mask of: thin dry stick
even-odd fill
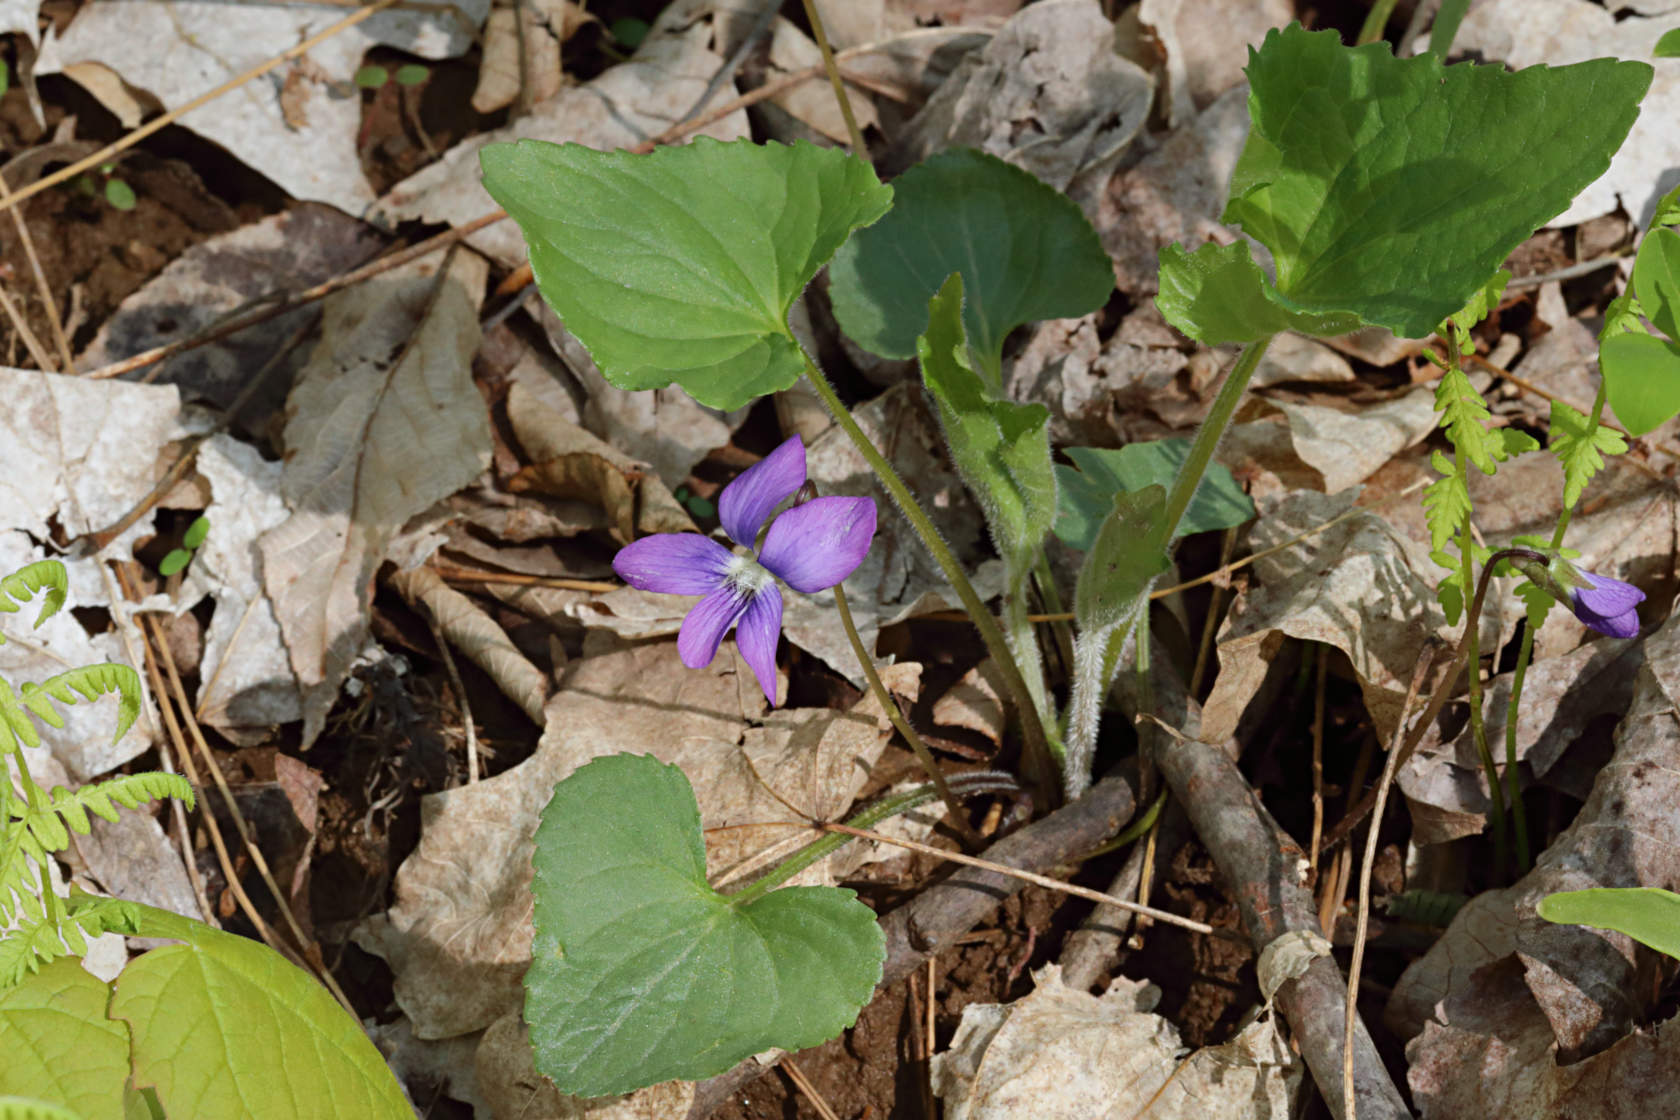
[[[1317,657],[1314,714],[1312,728],[1312,756],[1313,816],[1309,849],[1309,871],[1317,876],[1319,847],[1323,831],[1324,808],[1323,797],[1323,755],[1327,661],[1327,650],[1321,646],[1316,652]]]
[[[434,613],[428,607],[426,614],[429,627],[440,652],[448,676],[459,700],[461,714],[465,730],[468,767],[468,785],[477,784],[480,774],[478,748],[474,721],[465,689],[447,640]]]
[[[28,198],[50,187],[69,180],[126,150],[190,112],[306,53],[322,42],[396,4],[399,0],[374,0],[376,1],[309,38],[236,77],[140,126],[97,152],[21,189],[0,203],[0,209],[12,208]]]
[[[813,1084],[803,1073],[790,1057],[784,1057],[781,1064],[800,1093],[805,1097],[824,1120],[840,1120]]]
[[[845,122],[853,154],[861,159],[868,160],[868,151],[844,86],[815,0],[803,0],[803,6],[815,37],[832,90]]]
[[[1412,677],[1377,790],[1377,799],[1361,865],[1356,928],[1348,974],[1348,984],[1344,1016],[1343,1077],[1343,1103],[1348,1120],[1356,1118],[1353,1043],[1357,1018],[1357,995],[1369,918],[1370,888],[1382,817],[1389,788],[1392,782],[1404,735],[1406,720],[1433,663],[1435,650],[1429,649],[1420,660]]]
[[[3,287],[0,285],[0,304],[40,370],[45,371],[53,370],[54,364],[50,356],[28,326],[26,321]]]
[[[604,593],[620,589],[624,584],[608,581],[575,579],[567,577],[549,577],[467,568],[432,560],[427,565],[446,581],[461,583],[504,584],[541,588],[588,591]]]
[[[8,204],[23,249],[37,286],[62,364],[59,368],[65,373],[74,374],[74,361],[52,289],[46,279],[32,240],[19,208],[9,206],[11,190],[0,172],[0,204]]]
[[[149,617],[138,619],[147,635],[144,662],[154,697],[162,714],[171,740],[176,743],[183,769],[189,782],[201,792],[204,788],[172,706],[168,701],[162,676],[158,669],[154,650],[165,646],[161,635],[154,633]],[[295,960],[295,956],[260,915],[239,878],[214,813],[205,811],[203,817],[224,876],[241,909],[266,944]],[[189,847],[183,856],[189,860],[193,857]],[[126,584],[127,579],[119,568],[119,576]]]
[[[1097,903],[1127,910],[1196,932],[1248,944],[1248,939],[1239,934],[1161,910],[1120,899],[1104,893],[1005,865],[869,830],[832,822],[814,826],[824,831],[841,833],[988,870],[1032,884]]]
[[[185,726],[225,804],[253,865],[269,890],[301,953],[324,984],[351,1014],[357,1013],[329,970],[318,964],[319,954],[312,940],[305,935],[258,845],[242,812],[196,720],[190,717],[192,708],[169,646],[156,619],[146,615],[142,621],[150,625],[153,644],[167,674],[171,688],[170,695],[183,713],[188,715]],[[230,884],[238,880],[230,876]]]
[[[168,798],[185,869],[203,921],[213,926],[218,924],[194,856],[184,805],[178,798]],[[160,767],[167,774],[179,774],[174,760],[177,753],[185,754],[185,745],[176,734],[173,740],[162,735],[155,735]],[[136,649],[129,630],[125,625],[117,631],[129,664],[143,664],[149,656],[149,650]],[[108,601],[121,601],[127,594],[119,585],[112,585],[113,575],[110,569],[102,566],[100,572],[106,588]],[[154,732],[158,731],[149,706],[143,706],[146,723]],[[159,698],[154,677],[153,696]],[[196,783],[189,773],[188,782]]]
[[[208,344],[386,272],[434,252],[446,249],[507,216],[505,211],[496,210],[424,241],[294,294],[280,293],[243,314],[235,314],[220,324],[192,337],[151,349],[84,374],[90,379],[107,379],[158,363],[176,354]]]

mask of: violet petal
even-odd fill
[[[743,658],[751,668],[770,704],[775,705],[777,692],[776,655],[783,613],[783,602],[779,589],[771,582],[755,595],[740,620],[736,634],[737,644]]]
[[[1581,575],[1589,582],[1590,587],[1575,589],[1572,593],[1572,609],[1579,620],[1592,629],[1611,637],[1630,638],[1638,634],[1640,625],[1636,607],[1647,596],[1637,587],[1622,581],[1584,571]]]
[[[876,526],[876,506],[870,497],[820,497],[784,512],[770,525],[759,562],[794,589],[808,594],[840,583],[859,566],[869,549]]]
[[[717,508],[720,521],[731,538],[750,549],[755,546],[758,532],[764,520],[775,507],[798,490],[806,481],[806,462],[805,449],[799,437],[794,435],[762,460],[742,473],[724,488],[718,500]]]
[[[732,587],[720,587],[707,594],[687,614],[679,630],[678,651],[684,666],[697,669],[710,665],[725,634],[748,607],[749,600]]]
[[[731,558],[730,552],[718,543],[696,533],[657,534],[642,538],[621,549],[611,561],[615,572],[630,585],[639,589],[672,594],[705,594],[719,588]]]

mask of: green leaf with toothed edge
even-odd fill
[[[1535,66],[1511,73],[1498,65],[1445,64],[1433,54],[1398,60],[1385,43],[1347,49],[1334,31],[1310,32],[1293,25],[1270,33],[1249,59],[1251,132],[1236,166],[1224,218],[1270,249],[1277,281],[1238,279],[1234,266],[1188,270],[1185,254],[1162,260],[1162,310],[1174,325],[1203,341],[1250,341],[1274,332],[1283,316],[1335,315],[1385,327],[1404,337],[1424,337],[1464,303],[1519,243],[1566,208],[1577,193],[1601,175],[1635,119],[1653,72],[1647,63],[1601,59],[1562,67]],[[1218,299],[1187,299],[1185,293],[1214,279],[1228,284],[1244,311],[1263,310],[1261,298],[1282,308],[1231,322]]]
[[[708,885],[699,808],[683,771],[647,756],[619,754],[590,761],[557,784],[536,836],[532,962],[525,979],[525,1011],[537,1068],[566,1093],[584,1096],[618,1094],[668,1079],[706,1079],[771,1046],[795,1050],[833,1038],[853,1022],[881,977],[885,938],[872,913],[850,890],[822,887],[784,888],[749,898],[721,895]]]
[[[701,138],[688,145],[662,147],[643,155],[527,140],[489,145],[480,153],[485,188],[521,226],[539,290],[612,384],[625,389],[655,389],[674,382],[702,404],[730,411],[793,384],[804,372],[805,360],[787,322],[793,303],[853,230],[877,221],[892,205],[892,189],[880,183],[869,165],[839,150],[810,145],[727,143]]]

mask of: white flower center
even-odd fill
[[[733,588],[745,598],[750,599],[754,597],[773,581],[773,576],[753,556],[737,554],[730,559],[724,574],[724,582]]]

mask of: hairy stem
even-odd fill
[[[946,806],[954,826],[959,830],[965,842],[977,850],[985,844],[969,823],[960,802],[953,795],[929,748],[904,716],[895,699],[888,693],[858,632],[842,586],[837,584],[832,589],[842,624],[870,687],[883,711],[910,747]]]
[[[1002,676],[1021,721],[1024,744],[1023,771],[1030,784],[1048,794],[1056,789],[1056,766],[1033,697],[999,627],[950,550],[897,473],[862,430],[814,362],[801,348],[808,379],[820,398],[876,474],[929,551],[960,600]]]
[[[1065,750],[1049,729],[1053,717],[1044,683],[1043,663],[1025,594],[1029,570],[1015,571],[1016,564],[1010,562],[1008,589],[1003,602],[1003,617],[1006,637],[1041,720],[1045,726],[1051,752],[1060,761],[1065,760]]]
[[[1154,580],[1141,589],[1137,599],[1116,624],[1082,631],[1074,645],[1074,676],[1067,718],[1064,784],[1071,800],[1089,785],[1102,704],[1118,658],[1110,655],[1111,645],[1119,646],[1147,609]],[[1234,363],[1195,436],[1186,459],[1175,478],[1164,507],[1161,539],[1170,542],[1191,502],[1253,374],[1271,341],[1270,336],[1248,344]]]

